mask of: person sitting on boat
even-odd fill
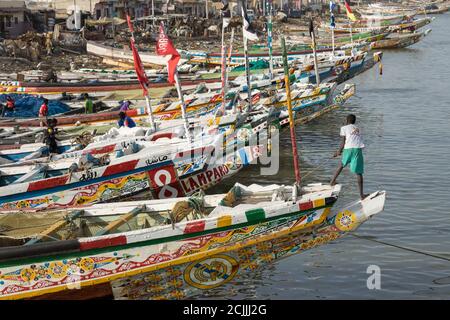
[[[44,143],[48,146],[49,154],[55,154],[59,153],[58,150],[57,140],[56,135],[58,130],[56,127],[57,123],[57,119],[53,118],[47,120],[47,129],[45,132],[44,139]]]
[[[90,114],[94,113],[94,108],[92,99],[91,99],[87,93],[84,95],[85,103],[85,112],[86,114]]]
[[[122,112],[125,112],[129,110],[132,103],[131,101],[127,100],[128,101],[123,101],[119,110]]]
[[[136,127],[136,123],[134,121],[131,117],[127,116],[125,112],[120,112],[119,115],[119,119],[118,124],[119,128],[122,127],[126,127],[131,128]]]
[[[41,106],[39,110],[39,115],[38,113],[39,118],[41,118],[40,126],[42,127],[44,124],[43,118],[46,118],[48,115],[48,109],[49,111],[48,104],[48,99],[43,98],[43,104]]]
[[[75,99],[75,97],[72,97],[74,96],[68,94],[65,92],[63,92],[61,97],[57,100],[62,101],[69,101]]]
[[[362,137],[361,131],[358,126],[355,125],[356,120],[356,116],[352,114],[347,116],[346,125],[340,128],[341,143],[339,149],[335,152],[334,157],[342,156],[342,160],[330,183],[332,186],[336,184],[336,180],[345,166],[350,165],[350,170],[357,175],[358,186],[361,199],[362,201],[367,195],[363,193],[363,184],[364,162],[362,149],[365,147]]]

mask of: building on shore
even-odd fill
[[[0,37],[7,38],[15,38],[31,29],[32,25],[29,19],[29,11],[26,6],[25,1],[11,0],[0,0]]]

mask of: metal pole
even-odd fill
[[[295,127],[295,121],[292,108],[291,96],[289,76],[289,71],[288,66],[287,55],[284,37],[281,37],[281,42],[283,54],[283,58],[284,72],[286,92],[288,112],[289,115],[290,131],[291,140],[293,156],[294,167],[296,182],[297,187],[299,187],[301,181],[297,147]],[[293,199],[294,201],[297,199]]]
[[[152,0],[152,17],[154,17],[154,0]]]
[[[182,117],[184,120],[184,126],[186,134],[189,144],[192,144],[193,140],[189,130],[189,123],[187,117],[186,110],[186,106],[184,98],[182,91],[180,82],[178,74],[178,71],[175,71],[175,75],[174,75],[176,87],[181,104]]]
[[[209,17],[208,10],[208,0],[205,0],[205,5],[206,15],[206,19],[210,18]]]

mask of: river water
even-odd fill
[[[365,192],[371,192],[381,188],[387,191],[386,210],[364,224],[356,231],[358,235],[438,255],[449,260],[441,259],[350,236],[296,255],[268,266],[265,269],[234,281],[213,291],[207,298],[246,299],[450,299],[450,148],[450,36],[450,14],[437,15],[430,26],[433,30],[425,39],[409,48],[386,51],[383,58],[383,75],[379,75],[378,67],[373,68],[351,80],[357,87],[356,93],[343,109],[334,111],[308,124],[297,127],[297,139],[304,182],[329,182],[339,160],[328,160],[339,144],[339,129],[348,113],[354,113],[365,138]],[[273,176],[261,176],[259,168],[255,166],[224,182],[219,188],[224,191],[238,181],[243,184],[260,183],[290,184],[294,181],[289,135],[287,131],[280,139],[280,172]],[[337,181],[344,186],[336,207],[358,198],[358,194],[355,176],[345,169]],[[379,266],[381,273],[381,290],[367,289],[367,268],[371,265]]]

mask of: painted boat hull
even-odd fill
[[[190,298],[207,290],[216,288],[267,264],[334,240],[354,230],[370,218],[383,210],[386,192],[382,191],[373,194],[362,202],[357,201],[332,212],[329,207],[313,209],[307,213],[293,212],[290,215],[240,228],[168,242],[163,246],[157,244],[127,245],[127,238],[110,237],[109,243],[91,243],[81,251],[61,256],[34,258],[23,261],[1,262],[0,289],[0,299],[20,299],[46,294],[46,298],[57,298],[59,292],[77,292],[70,290],[88,288],[92,286],[109,283],[112,289],[102,293],[113,294],[116,299],[177,299]]]

